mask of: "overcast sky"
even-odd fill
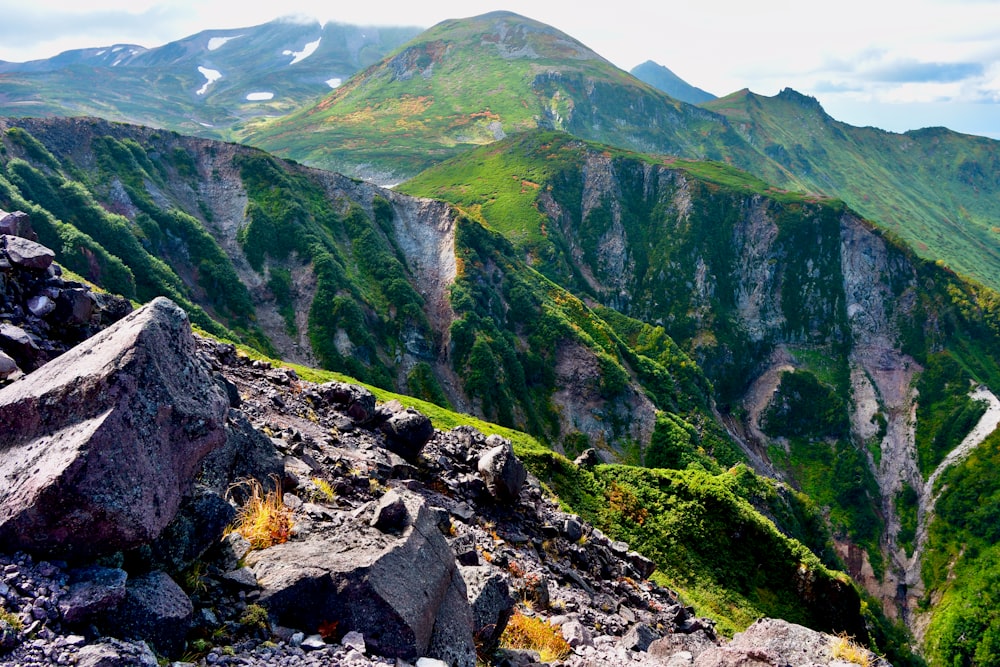
[[[587,0],[351,0],[284,0],[272,3],[205,0],[86,0],[0,0],[0,60],[19,61],[49,57],[67,49],[128,43],[152,47],[210,28],[234,28],[260,24],[283,14],[301,14],[325,20],[366,25],[412,25],[428,27],[444,19],[470,16],[504,8],[547,23],[572,35],[626,71],[647,59],[663,64],[690,83],[720,96],[744,88],[770,96],[787,86],[816,97],[833,117],[855,125],[871,125],[897,131],[935,125],[1000,139],[1000,8],[998,0],[752,0],[618,0],[593,4]]]

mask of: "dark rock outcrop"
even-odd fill
[[[417,496],[402,493],[410,523],[401,536],[395,537],[357,521],[331,534],[310,534],[302,540],[278,545],[249,555],[246,562],[254,569],[262,590],[258,600],[283,624],[313,632],[334,622],[341,631],[355,630],[363,633],[372,650],[382,655],[410,660],[432,654],[435,633],[447,632],[451,643],[464,636],[467,645],[472,647],[472,621],[469,613],[467,627],[457,629],[454,624],[465,622],[448,601],[459,592],[466,608],[464,584],[458,576],[455,559],[438,526],[437,515]],[[438,626],[438,620],[453,617],[454,623]],[[473,651],[472,662],[460,662],[456,667],[475,664]]]
[[[8,546],[77,560],[128,549],[152,541],[173,518],[203,456],[225,441],[225,417],[229,400],[198,359],[185,313],[170,301],[160,298],[21,380],[0,390],[0,422],[5,425],[0,469],[0,542]]]

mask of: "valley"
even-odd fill
[[[107,119],[58,117],[70,112],[57,95],[46,96],[46,118],[0,117],[0,210],[28,212],[40,243],[54,249],[58,262],[81,279],[140,304],[165,295],[182,307],[198,331],[258,356],[339,373],[380,393],[418,399],[431,415],[450,409],[519,433],[516,452],[566,508],[655,562],[658,577],[729,635],[765,615],[859,637],[897,664],[988,664],[1000,617],[969,611],[994,592],[1000,540],[984,499],[1000,497],[992,475],[1000,411],[1000,265],[997,142],[934,128],[899,135],[838,123],[810,97],[788,90],[770,98],[743,91],[716,100],[689,86],[695,107],[629,75],[554,28],[504,11],[415,31],[365,32],[345,26],[259,26],[270,48],[319,37],[315,52],[291,54],[317,67],[301,85],[338,66],[344,82],[331,92],[291,87],[262,114],[242,107],[250,83],[208,78],[197,123],[164,121],[166,104],[145,110],[72,107]],[[193,65],[208,47],[217,58],[256,58],[241,31],[212,31],[129,58]],[[42,65],[0,76],[37,77],[64,93],[70,87]],[[570,462],[585,451],[595,458],[588,467]]]

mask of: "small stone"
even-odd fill
[[[318,634],[313,634],[306,637],[302,640],[301,647],[306,650],[317,650],[325,648],[327,645],[322,636]]]
[[[342,637],[341,644],[346,647],[349,647],[365,655],[367,649],[363,634],[357,631],[350,631]]]
[[[47,296],[42,295],[29,298],[27,305],[30,312],[37,317],[44,317],[53,312],[56,308],[55,302]]]
[[[372,527],[386,533],[397,533],[403,530],[408,524],[409,517],[405,502],[396,490],[391,490],[380,498],[370,523]]]

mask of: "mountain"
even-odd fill
[[[832,120],[814,99],[789,90],[769,99],[744,91],[696,107],[677,100],[616,68],[572,38],[548,26],[507,12],[440,23],[312,106],[288,116],[248,125],[241,140],[306,163],[388,183],[405,180],[427,167],[477,145],[491,143],[509,134],[533,128],[561,129],[582,138],[637,151],[727,162],[781,188],[840,198],[867,217],[908,241],[923,257],[938,261],[995,289],[1000,288],[1000,251],[997,228],[1000,154],[997,141],[932,128],[898,135],[870,128],[857,128]]]
[[[695,105],[717,99],[715,95],[687,83],[668,68],[649,60],[629,70],[632,75],[678,100]]]
[[[286,19],[246,28],[207,31],[152,49],[126,44],[69,51],[49,59],[18,63],[0,62],[0,115],[55,116],[90,115],[207,136],[225,137],[248,118],[289,113],[317,99],[419,32],[417,28],[367,27]]]
[[[530,133],[473,151],[429,170],[399,187],[404,193],[446,199],[509,239],[523,260],[585,300],[639,351],[651,332],[617,317],[660,328],[711,382],[713,409],[755,467],[788,481],[826,509],[849,571],[901,618],[914,613],[925,590],[918,566],[937,488],[933,482],[952,461],[944,459],[979,423],[1000,392],[1000,297],[925,260],[837,200],[791,194],[723,165],[639,156],[582,142],[564,134]],[[644,452],[645,462],[671,467],[687,460],[682,452],[661,453],[652,446]],[[997,424],[998,412],[992,408],[970,445],[978,444]],[[970,395],[973,381],[990,388]]]
[[[248,125],[240,140],[306,163],[388,183],[407,179],[425,168],[475,146],[490,143],[514,133],[536,128],[562,129],[584,138],[637,150],[718,159],[727,154],[752,158],[742,139],[722,117],[678,101],[621,70],[573,38],[549,26],[509,12],[497,12],[476,17],[442,22],[425,32],[382,61],[365,70],[318,103],[286,117]]]
[[[1000,141],[960,134],[943,128],[929,128],[897,134],[873,128],[853,127],[829,117],[815,99],[787,89],[771,98],[742,91],[704,105],[726,116],[751,145],[786,169],[794,180],[773,183],[787,188],[802,184],[806,189],[841,198],[856,210],[902,238],[926,258],[940,260],[954,270],[974,278],[998,290],[1000,284]]]

